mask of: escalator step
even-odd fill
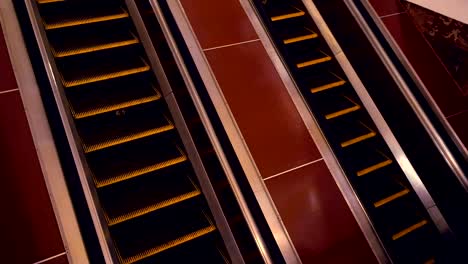
[[[194,240],[209,234],[216,230],[216,228],[206,214],[201,209],[196,200],[192,200],[185,202],[170,206],[149,214],[110,227],[110,231],[114,235],[114,239],[121,257],[124,263],[133,263]]]
[[[100,150],[105,148],[118,145],[139,139],[151,136],[167,131],[174,129],[174,126],[171,124],[169,124],[164,126],[151,129],[131,134],[117,138],[111,138],[105,141],[92,145],[88,145],[84,144],[85,152],[88,153],[94,151]]]
[[[155,94],[155,95],[144,97],[123,102],[109,105],[99,106],[90,109],[86,111],[76,112],[73,107],[71,110],[74,118],[79,119],[97,115],[104,113],[111,112],[122,109],[151,102],[153,102],[158,100],[162,97],[158,94]]]
[[[136,74],[150,71],[150,67],[142,57],[130,57],[125,60],[116,58],[103,61],[95,60],[91,60],[93,63],[86,61],[79,63],[71,63],[62,68],[62,79],[64,86],[68,88],[71,87],[103,81]]]
[[[196,189],[196,190],[180,195],[158,203],[142,208],[114,218],[108,218],[108,222],[109,226],[111,226],[131,219],[147,214],[166,207],[179,203],[197,196],[201,194],[200,190]]]
[[[145,105],[160,99],[161,95],[145,74],[137,75],[115,79],[104,82],[93,83],[81,87],[81,89],[67,89],[66,91],[72,113],[75,119],[81,119],[139,105]]]
[[[150,165],[140,168],[112,176],[103,180],[96,179],[96,186],[99,188],[123,181],[142,175],[162,169],[168,167],[178,164],[187,160],[187,158],[182,152],[180,156],[172,159],[160,162],[156,162]]]
[[[75,33],[60,36],[60,42],[56,41],[55,44],[52,40],[52,52],[56,58],[60,58],[77,55],[94,52],[137,44],[139,43],[139,40],[133,33],[129,32],[117,34],[111,31],[105,32],[96,32],[100,35],[93,36],[89,34],[87,36],[79,35]]]
[[[206,227],[186,235],[173,240],[163,244],[144,251],[134,256],[124,259],[122,263],[129,264],[134,263],[140,260],[150,257],[159,253],[177,246],[187,242],[203,236],[208,234],[216,230],[215,226],[211,225],[211,226]]]
[[[56,13],[50,16],[44,17],[44,24],[46,29],[49,30],[83,25],[102,22],[115,20],[119,19],[128,18],[129,16],[128,12],[121,8],[114,9],[110,8],[103,9],[95,8],[88,8],[81,12],[76,12],[75,14],[71,15],[66,12],[64,13]]]
[[[126,144],[114,146],[112,149],[104,149],[100,151],[88,153],[88,162],[93,172],[96,185],[99,188],[127,180],[149,173],[173,166],[186,161],[187,157],[179,147],[175,143],[168,139],[169,135],[164,136],[160,135],[145,138]]]

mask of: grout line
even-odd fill
[[[323,158],[322,158],[312,161],[306,163],[298,166],[294,168],[289,169],[284,171],[268,177],[264,179],[264,181],[269,180],[276,177],[280,176],[287,173],[301,168],[315,163],[323,160]]]
[[[467,112],[468,112],[468,109],[464,109],[466,110],[463,110],[459,112],[452,114],[448,116],[446,116],[447,120],[449,118],[451,118],[464,113]]]
[[[19,89],[17,88],[15,89],[13,89],[4,91],[0,91],[0,94],[4,94],[12,92],[19,91]]]
[[[404,12],[399,12],[395,13],[382,16],[380,16],[381,19],[384,18],[392,16],[400,15],[401,14],[406,13],[406,11],[402,11]]]
[[[210,48],[203,49],[203,51],[207,51],[217,49],[233,46],[244,44],[252,42],[259,41],[260,39],[258,38],[256,39],[250,40],[236,43],[224,45],[219,46]]]
[[[48,258],[42,260],[34,263],[32,264],[39,264],[44,263],[48,261],[59,257],[63,255],[66,255],[66,251],[64,252],[63,252]]]

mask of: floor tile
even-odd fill
[[[17,87],[16,81],[10,61],[10,59],[1,27],[0,28],[0,92],[8,90],[16,89]]]
[[[263,176],[267,177],[317,159],[320,155],[291,99],[261,43],[257,41],[251,43],[207,51],[206,54],[223,93],[256,162]]]
[[[376,263],[376,260],[357,223],[324,162],[321,161],[277,177],[267,180],[266,184],[276,206],[296,248],[304,264],[305,263]]]
[[[215,47],[251,40],[258,38],[256,33],[243,9],[238,0],[225,0],[221,1],[215,0],[180,0],[200,43],[203,49]]]
[[[64,248],[51,204],[39,164],[19,94],[17,91],[12,93],[0,94],[0,147],[2,155],[0,162],[0,169],[2,167],[0,191],[0,210],[3,214],[0,221],[0,226],[2,237],[1,247],[8,255],[2,254],[2,258],[5,263],[32,263],[63,252]]]
[[[383,16],[402,12],[405,10],[399,0],[369,0],[370,3],[376,11],[379,16]]]
[[[405,14],[388,17],[383,18],[383,21],[418,74],[421,78],[430,93],[446,116],[452,115],[468,108],[468,96],[463,96],[462,92],[442,63],[421,34],[416,28],[409,17]]]

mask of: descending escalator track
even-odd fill
[[[371,220],[377,233],[393,262],[398,263],[440,263],[443,258],[440,252],[441,236],[387,145],[339,65],[334,59],[328,46],[322,39],[319,31],[300,0],[262,0],[254,3],[280,54],[319,124],[348,178]]]
[[[187,156],[158,85],[123,1],[106,1],[37,0],[37,4],[50,47],[67,100],[67,104],[80,138],[80,144],[91,172],[100,207],[103,213],[118,260],[123,263],[229,263],[225,247],[214,223]]]

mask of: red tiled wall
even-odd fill
[[[63,264],[67,263],[64,247],[54,215],[37,156],[17,85],[11,66],[2,31],[0,26],[0,180],[0,247],[1,263],[30,264],[63,254],[43,263],[50,264]]]
[[[180,0],[225,97],[284,222],[296,248],[304,263],[376,263],[375,258],[307,130],[272,63],[238,0]]]
[[[419,32],[399,0],[369,0],[396,41],[422,80],[439,107],[449,122],[464,144],[468,147],[468,94],[464,94],[462,90],[452,77],[423,35]]]

